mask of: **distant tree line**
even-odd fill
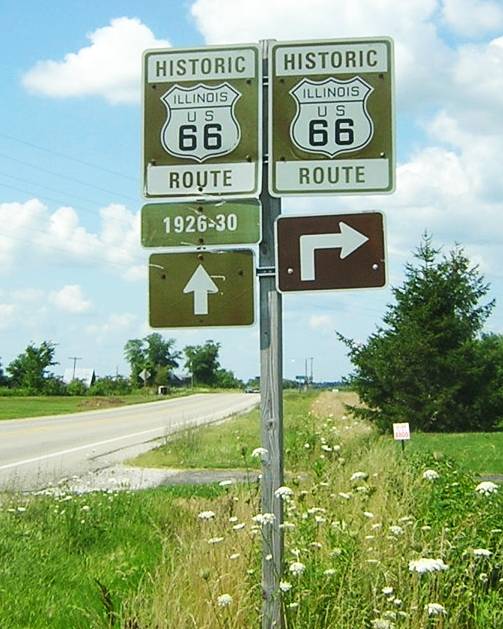
[[[167,385],[172,382],[174,369],[178,368],[183,361],[183,367],[189,375],[190,385],[229,388],[238,388],[243,386],[242,382],[234,376],[233,372],[222,368],[219,359],[220,344],[208,339],[204,344],[186,346],[182,352],[175,350],[175,339],[165,339],[158,333],[153,333],[141,339],[132,339],[127,342],[124,349],[125,356],[130,365],[131,371],[131,380],[135,386],[150,385]]]
[[[58,364],[55,359],[56,344],[47,340],[38,345],[31,343],[4,369],[0,359],[0,395],[118,395],[130,393],[133,389],[163,386],[182,385],[234,388],[242,387],[243,383],[234,376],[233,372],[222,368],[219,361],[220,344],[210,340],[201,345],[186,346],[182,352],[175,349],[175,339],[164,339],[160,333],[153,333],[142,339],[131,339],[125,344],[124,353],[131,369],[130,377],[116,376],[99,377],[88,387],[82,380],[76,379],[69,383],[65,383],[62,378],[55,375],[50,369]],[[184,366],[189,375],[184,381],[174,375],[174,370],[181,365],[184,357]]]

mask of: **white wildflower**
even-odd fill
[[[409,570],[412,572],[417,572],[421,574],[423,573],[447,570],[448,566],[444,563],[442,559],[424,558],[409,561]]]
[[[286,521],[279,525],[280,530],[281,529],[290,530],[295,528],[295,524],[287,521]]]
[[[219,596],[218,595],[217,602],[218,606],[223,607],[227,607],[232,604],[233,600],[232,596],[226,593]]]
[[[401,606],[402,602],[402,599],[398,598],[394,598],[393,600],[393,604],[398,607]]]
[[[305,443],[304,446],[305,449],[309,449],[311,447],[309,443]]]
[[[217,544],[223,541],[224,538],[222,537],[216,537],[208,539],[208,544],[215,545],[213,544]]]
[[[307,512],[309,515],[313,515],[319,513],[326,513],[326,509],[321,507],[311,507],[313,508],[309,508]]]
[[[475,491],[482,495],[487,495],[498,492],[498,485],[490,481],[483,481],[476,486]]]
[[[425,608],[428,612],[428,616],[431,616],[444,615],[447,613],[445,607],[444,608],[441,604],[435,603],[430,603],[425,606]]]
[[[277,489],[276,489],[274,493],[276,498],[280,498],[284,500],[289,500],[293,493],[292,489],[286,486],[282,486]]]
[[[425,532],[426,532],[430,531],[432,527],[428,525],[425,525],[421,527],[421,530]]]
[[[294,576],[299,576],[303,573],[305,569],[305,565],[303,563],[299,562],[294,562],[289,565],[289,570]]]
[[[474,556],[479,557],[488,557],[492,555],[492,552],[486,549],[482,548],[474,548],[473,551]]]
[[[384,595],[391,595],[393,592],[393,587],[389,586],[385,586],[387,587],[382,588],[382,590],[381,590]]]
[[[243,523],[239,523],[232,526],[232,529],[236,531],[242,530],[246,525]]]
[[[265,560],[267,561],[271,561],[272,559],[272,554],[268,554],[265,556]]]
[[[376,619],[371,621],[371,626],[372,624],[373,629],[393,629],[395,626],[391,621],[383,618],[381,619]]]
[[[338,495],[342,498],[346,500],[349,500],[351,497],[351,493],[339,492]]]
[[[232,523],[238,522],[238,517],[236,516],[232,516],[230,517],[229,518],[229,522]]]
[[[214,518],[215,517],[215,513],[212,511],[203,511],[198,514],[198,518],[202,520],[209,520]]]
[[[252,520],[257,523],[263,525],[272,524],[275,520],[275,515],[272,513],[265,513],[263,514],[258,514],[255,516],[253,516]]]
[[[82,511],[90,511],[90,506],[87,505],[83,505],[81,508]]]
[[[403,534],[404,530],[403,528],[397,525],[393,525],[388,528],[393,535],[398,536]]]
[[[288,606],[289,608],[294,609],[299,607],[299,603],[297,602],[291,602],[293,603],[289,603]]]
[[[374,518],[374,514],[372,512],[364,511],[363,514],[365,517],[370,519]]]
[[[326,576],[334,576],[332,575],[336,574],[336,570],[332,568],[325,570],[323,574]]]
[[[430,469],[423,471],[423,479],[430,481],[433,481],[439,478],[440,476],[437,471]]]
[[[326,452],[332,452],[332,447],[329,446],[325,444],[323,444],[320,448]]]
[[[368,476],[369,475],[365,472],[358,471],[353,473],[350,479],[351,481],[362,480],[367,480]]]
[[[322,544],[318,542],[312,542],[308,545],[311,547],[316,549],[320,549],[322,548]]]
[[[263,460],[268,455],[268,451],[267,449],[262,447],[257,447],[259,448],[255,448],[250,455],[254,458],[259,458]]]
[[[234,480],[230,479],[226,480],[223,480],[218,483],[219,485],[219,486],[223,487],[232,485],[234,482]]]
[[[287,592],[292,588],[292,584],[287,581],[280,581],[279,586],[280,591],[285,593]]]
[[[231,560],[236,560],[240,557],[240,553],[234,553],[229,556],[230,561]]]

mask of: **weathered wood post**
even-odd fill
[[[274,221],[281,212],[281,199],[271,197],[268,191],[268,106],[269,76],[268,41],[262,41],[263,71],[263,164],[261,201],[262,205],[262,239],[259,249],[260,320],[260,354],[261,424],[262,446],[267,452],[263,459],[261,484],[262,492],[262,513],[274,513],[274,522],[262,526],[263,543],[262,574],[263,604],[262,629],[282,628],[282,615],[279,584],[283,566],[283,534],[281,526],[283,519],[282,500],[274,496],[275,489],[283,485],[283,410],[282,387],[282,308],[281,295],[277,292],[275,282]]]

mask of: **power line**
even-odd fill
[[[0,156],[6,159],[40,171],[72,182],[109,194],[137,202],[137,199],[128,195],[116,192],[90,184],[79,179],[66,175],[61,174],[24,161],[0,152]]]
[[[27,146],[52,154],[92,168],[132,181],[137,180],[135,178],[113,170],[84,161],[64,153],[47,148],[12,136],[4,133],[0,133],[0,136]]]
[[[67,206],[70,205],[67,199],[50,196],[44,193],[41,195],[32,192],[25,189],[2,182],[0,182],[0,186],[14,190],[23,194],[29,195],[38,199],[52,201],[59,204],[63,203]],[[77,206],[71,204],[72,209],[82,212],[94,215],[102,219],[102,217],[99,211],[88,208]],[[129,219],[125,217],[117,217],[113,220],[119,220],[128,223]],[[23,181],[19,178],[14,178],[20,181]]]

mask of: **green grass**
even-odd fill
[[[432,452],[436,458],[447,457],[456,461],[464,470],[479,474],[503,474],[503,432],[480,433],[413,433],[410,440],[405,447],[413,452]]]
[[[190,505],[215,498],[223,492],[219,487],[188,486],[154,490],[137,493],[98,493],[81,496],[29,497],[18,495],[0,497],[0,624],[1,628],[58,629],[85,629],[111,627],[114,615],[119,613],[125,599],[136,592],[145,576],[152,572],[161,559],[166,547],[175,547],[178,530],[188,519],[192,520]]]
[[[292,587],[281,595],[287,629],[350,629],[383,626],[390,618],[397,629],[499,629],[503,610],[503,594],[501,588],[503,490],[483,496],[475,490],[479,480],[460,470],[450,459],[437,460],[431,454],[406,449],[405,457],[391,440],[377,437],[365,424],[346,417],[338,395],[332,409],[325,403],[313,415],[313,397],[290,395],[285,399],[285,468],[299,471],[286,477],[293,494],[285,506],[285,579]],[[260,626],[262,529],[253,518],[261,510],[257,483],[220,486],[214,485],[68,497],[0,495],[0,628],[5,629],[173,629],[240,629]],[[206,450],[206,463],[243,459],[239,449],[257,447],[258,422],[242,417],[214,427],[226,447],[213,434],[211,442],[219,451]],[[410,571],[409,562],[422,557],[441,559],[449,566],[447,571],[421,575]],[[427,605],[433,602],[446,607],[448,616],[428,618]],[[185,459],[191,446],[205,453],[203,434],[186,445]],[[218,607],[218,597],[225,593],[233,597],[229,608]],[[295,560],[306,568],[298,577],[288,569]],[[423,477],[425,469],[436,469],[439,478],[432,481]],[[212,511],[212,518],[197,517],[203,511]],[[485,549],[487,556],[474,554],[474,549]]]
[[[261,464],[259,459],[250,457],[253,450],[260,446],[260,410],[256,409],[251,412],[221,423],[201,428],[189,429],[168,440],[163,446],[145,453],[128,462],[136,466],[147,467],[188,468],[190,469],[205,468],[225,469],[232,468],[259,468]],[[300,394],[296,392],[285,392],[284,437],[285,451],[292,454],[292,463],[298,464],[296,452],[300,452],[309,432],[309,423],[306,419],[310,407],[317,394]]]
[[[81,396],[0,396],[0,420],[21,418],[38,417],[88,411],[111,407],[156,401],[182,395],[189,395],[193,391],[184,389],[165,397],[159,397],[150,393],[135,393],[126,395],[105,397]]]

